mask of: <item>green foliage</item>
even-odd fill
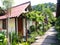
[[[40,20],[41,19],[42,22],[44,22],[44,19],[48,20],[48,22],[52,23],[55,22],[55,18],[52,13],[53,11],[52,11],[53,9],[51,10],[51,5],[53,7],[52,5],[56,5],[52,3],[48,3],[46,5],[45,4],[39,4],[32,9],[35,10],[39,12],[40,11],[40,15],[36,18],[37,22],[39,22]],[[38,17],[40,17],[38,18]],[[39,19],[39,18],[41,18]],[[54,8],[55,8],[55,7]],[[39,21],[38,20],[39,20]]]
[[[16,45],[17,44],[14,40],[11,44],[12,45]]]
[[[56,4],[52,3],[43,3],[45,4],[40,4],[33,6],[32,5],[33,10],[40,11],[44,8],[41,7],[45,6],[43,7],[45,8],[50,8],[51,11],[55,12],[56,10]]]
[[[33,24],[31,27],[30,25],[30,30],[31,32],[36,31],[36,28]]]
[[[31,38],[29,38],[30,43],[31,42],[35,41],[35,37],[39,35],[41,36],[44,35],[45,31],[46,31],[51,27],[51,23],[55,22],[55,18],[52,13],[52,12],[49,7],[45,6],[47,5],[41,4],[40,6],[40,4],[35,7],[37,8],[34,8],[34,10],[30,12],[29,11],[26,15],[27,19],[34,21],[35,21],[35,24],[37,25],[33,26],[34,25],[30,26],[31,34],[30,33]],[[32,40],[31,41],[31,39],[32,39]]]
[[[7,45],[7,38],[5,38],[3,42],[3,45]]]
[[[58,18],[57,19],[55,25],[56,30],[59,32],[60,32],[60,17]]]
[[[12,7],[13,1],[14,0],[1,0],[3,5],[6,10],[7,10]]]
[[[28,42],[21,42],[23,43],[19,43],[19,45],[30,45],[30,43]]]
[[[1,16],[5,14],[5,12],[0,6],[0,16]]]
[[[4,32],[0,32],[0,40],[4,41],[5,36]]]
[[[39,25],[37,26],[39,30],[42,30],[43,28],[42,22],[41,24],[37,24]]]
[[[35,38],[33,37],[29,38],[28,37],[28,42],[33,43],[35,40]]]
[[[28,37],[28,42],[33,43],[35,41],[35,37],[39,35],[38,34],[35,30],[34,32],[31,32],[29,39]]]
[[[48,25],[48,29],[53,25],[48,22],[48,23],[47,27]]]
[[[48,8],[44,8],[43,12],[42,10],[42,15],[44,16],[47,21],[51,23],[55,21],[55,17],[53,16],[52,11]]]
[[[35,37],[38,36],[38,33],[35,31],[30,34],[31,37]]]
[[[4,36],[6,36],[4,32],[0,32],[0,45],[7,45],[7,38]]]
[[[55,27],[56,31],[58,32],[57,35],[58,42],[60,43],[60,18],[59,16],[56,20]]]
[[[17,43],[15,41],[10,45],[30,45],[30,43],[28,42],[23,42],[19,43],[21,42]]]
[[[41,15],[41,12],[37,11],[30,11],[32,12],[28,12],[26,15],[27,18],[29,19],[37,22],[44,21],[44,16]]]
[[[58,41],[60,42],[60,33],[58,33],[57,36]]]
[[[4,45],[1,43],[0,41],[0,45]]]
[[[38,30],[38,33],[40,36],[44,35],[45,32],[41,31],[43,30]]]
[[[15,42],[17,42],[18,38],[18,35],[14,32],[13,32],[9,34],[10,38],[10,41]]]
[[[47,31],[48,29],[48,25],[45,25],[44,27],[44,31]]]

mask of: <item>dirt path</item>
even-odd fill
[[[36,38],[37,40],[33,43],[30,45],[49,45],[56,44],[57,41],[55,35],[56,37],[57,32],[55,31],[54,27],[52,27],[44,34],[46,35],[41,36],[37,36]]]

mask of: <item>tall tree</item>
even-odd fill
[[[56,4],[50,2],[48,3],[40,4],[33,6],[32,5],[33,10],[41,11],[42,10],[42,6],[43,4],[45,8],[48,8],[49,7],[51,11],[55,12],[56,10]]]
[[[0,6],[0,16],[1,16],[5,14],[5,12]]]

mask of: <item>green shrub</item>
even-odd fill
[[[3,45],[2,41],[1,43],[0,41],[0,45]]]
[[[39,34],[38,33],[34,31],[34,32],[31,33],[29,39],[28,37],[28,42],[32,43],[33,42],[35,41],[35,37]]]
[[[0,40],[4,41],[5,36],[4,32],[0,32]]]
[[[35,37],[38,36],[38,33],[35,31],[30,34],[31,37]]]
[[[57,32],[57,37],[59,44],[60,42],[60,17],[58,17],[55,24],[55,28],[58,33]]]
[[[44,32],[41,30],[39,30],[38,33],[40,36],[44,35]]]
[[[18,41],[18,35],[14,32],[10,33],[9,34],[10,42],[13,42],[11,43],[16,42]]]
[[[35,37],[30,37],[29,39],[28,37],[28,42],[33,43],[35,41]]]
[[[31,26],[30,27],[31,32],[35,31],[36,29],[37,28],[33,25]]]
[[[11,44],[12,45],[16,45],[17,44],[14,40]]]
[[[26,42],[22,42],[22,45],[30,45],[30,43]]]
[[[55,28],[59,33],[60,31],[60,17],[58,18],[57,19],[55,24]]]
[[[0,38],[1,42],[0,40],[0,45],[7,45],[7,38],[5,37],[6,35],[5,36],[4,32],[0,32]]]
[[[39,25],[37,26],[39,30],[42,30],[43,28],[42,22],[41,24],[37,24]]]
[[[7,45],[7,38],[5,38],[3,42],[3,45]]]
[[[59,42],[60,42],[60,34],[59,32],[56,36]]]
[[[53,25],[48,22],[48,23],[47,27],[48,25],[48,29]]]

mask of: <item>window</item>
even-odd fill
[[[6,19],[4,19],[3,22],[2,27],[3,25],[3,29],[6,29]]]

